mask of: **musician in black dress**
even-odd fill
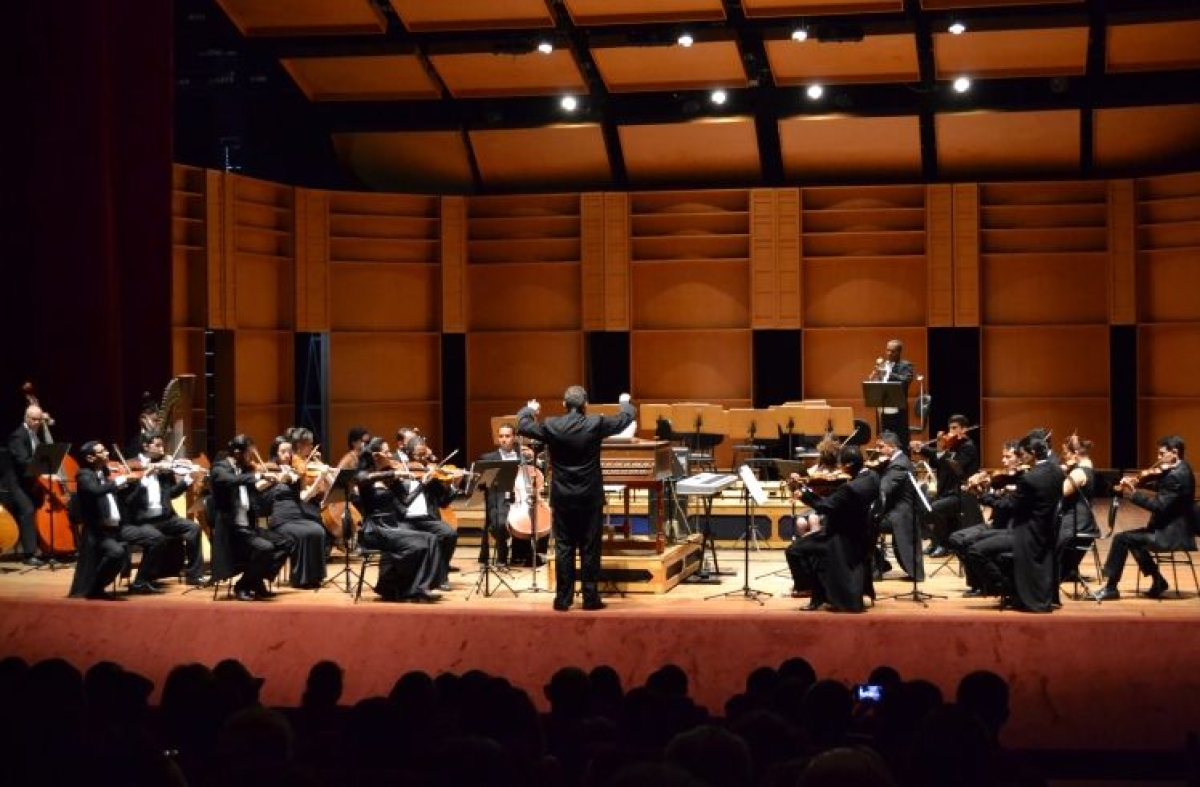
[[[812,599],[804,611],[820,610],[826,603],[833,611],[860,612],[864,610],[864,595],[873,595],[869,563],[874,542],[874,529],[871,522],[872,508],[879,496],[880,480],[876,472],[863,466],[863,460],[856,446],[844,446],[839,454],[840,464],[851,477],[823,498],[806,489],[801,490],[801,498],[822,515],[823,527],[807,536],[795,539],[785,552],[795,588],[812,588]]]
[[[76,475],[76,501],[82,528],[82,542],[69,593],[70,597],[94,599],[112,599],[105,590],[119,575],[127,560],[126,548],[119,538],[122,514],[116,496],[118,491],[126,486],[129,479],[124,475],[110,477],[107,452],[104,445],[96,441],[89,441],[80,448],[80,456],[84,465]]]
[[[391,449],[383,438],[375,437],[366,445],[360,457],[357,483],[363,518],[358,540],[362,546],[384,552],[380,565],[379,577],[374,587],[378,594],[388,600],[430,601],[440,597],[436,585],[442,566],[437,535],[416,530],[404,524],[403,500],[406,495],[401,470],[397,469]]]
[[[982,518],[977,499],[962,489],[963,485],[979,468],[979,455],[977,446],[970,437],[968,420],[964,415],[954,414],[948,420],[947,432],[938,434],[936,445],[913,441],[910,446],[929,463],[936,473],[938,494],[932,505],[932,512],[929,517],[932,534],[927,554],[933,557],[943,557],[950,554],[948,541],[951,533],[980,523]]]
[[[611,416],[586,414],[587,394],[583,387],[575,385],[565,389],[563,402],[566,414],[538,422],[539,402],[530,399],[518,414],[518,434],[545,444],[549,448],[552,474],[550,500],[553,516],[552,529],[555,540],[555,598],[552,607],[557,611],[567,611],[572,604],[575,587],[575,561],[578,553],[581,572],[582,607],[586,610],[599,610],[606,606],[600,598],[598,587],[601,563],[601,538],[604,495],[600,460],[602,439],[618,434],[634,421],[636,412],[628,393],[620,395],[620,412]]]
[[[1085,538],[1083,546],[1100,535],[1092,506],[1096,481],[1096,476],[1090,453],[1092,442],[1073,434],[1061,445],[1064,476],[1062,512],[1058,537],[1058,544],[1061,551],[1060,574],[1061,578],[1069,578],[1076,573],[1086,550],[1078,548],[1081,535]]]
[[[294,472],[283,475],[262,490],[260,495],[269,513],[268,520],[269,530],[282,536],[287,547],[291,564],[289,583],[293,588],[314,589],[319,587],[326,574],[326,530],[321,520],[320,510],[314,499],[322,490],[320,477],[309,479],[293,469],[293,445],[285,438],[277,438],[273,443],[271,460],[283,468],[292,468]]]
[[[1128,497],[1130,502],[1152,513],[1146,527],[1116,534],[1104,567],[1107,584],[1095,593],[1096,598],[1106,600],[1119,598],[1118,584],[1127,558],[1131,551],[1143,575],[1154,578],[1146,595],[1155,598],[1161,597],[1169,587],[1151,553],[1156,550],[1194,550],[1197,521],[1194,498],[1195,486],[1193,470],[1185,458],[1185,445],[1182,437],[1171,435],[1158,440],[1158,457],[1154,466],[1142,474],[1123,478],[1117,492]],[[1139,480],[1157,477],[1156,493],[1138,489]]]

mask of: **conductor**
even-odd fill
[[[620,411],[614,416],[586,415],[587,393],[583,387],[575,385],[566,389],[563,400],[566,414],[539,422],[537,416],[541,405],[532,398],[518,413],[518,434],[546,444],[550,453],[552,479],[550,492],[553,514],[552,529],[555,540],[556,591],[553,607],[556,611],[568,611],[574,595],[576,553],[579,553],[583,610],[599,610],[606,606],[600,598],[598,589],[603,508],[603,485],[600,463],[601,443],[604,438],[618,434],[634,421],[636,412],[628,393],[620,395]]]

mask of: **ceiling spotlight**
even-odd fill
[[[689,32],[684,32],[678,36],[677,43],[681,46],[686,48],[692,46],[694,42],[693,36]]]
[[[956,20],[949,25],[947,29],[949,33],[956,35],[960,35],[966,31],[966,25],[960,21]]]
[[[572,95],[565,95],[560,100],[560,105],[563,110],[567,112],[574,112],[578,107],[579,103],[577,98]]]
[[[971,88],[971,80],[965,76],[960,76],[953,81],[953,89],[958,93],[965,93]]]
[[[807,40],[808,36],[808,32],[806,28],[802,27],[796,27],[791,34],[791,39],[796,42],[803,42]]]
[[[824,90],[822,86],[818,84],[812,84],[806,88],[806,94],[810,100],[819,100],[823,95]]]
[[[728,97],[726,91],[721,89],[715,89],[710,95],[710,100],[717,105],[724,105],[726,102]]]
[[[538,42],[537,49],[540,53],[548,55],[554,51],[554,47],[553,43],[547,40]]]

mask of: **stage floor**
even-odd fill
[[[913,585],[891,578],[875,584],[880,600],[863,615],[800,612],[805,600],[792,598],[782,550],[718,550],[720,584],[683,583],[666,593],[608,594],[606,611],[553,613],[547,583],[546,569],[513,569],[489,597],[475,591],[477,546],[460,542],[451,591],[433,605],[379,602],[367,589],[359,604],[340,585],[314,592],[281,588],[273,600],[249,603],[169,584],[167,594],[109,602],[66,599],[72,567],[23,573],[12,562],[0,565],[0,653],[35,659],[62,655],[83,668],[100,659],[113,659],[152,678],[159,687],[173,664],[238,657],[266,679],[263,700],[284,706],[298,702],[308,668],[318,659],[333,659],[347,667],[346,701],[387,692],[395,678],[410,668],[431,671],[481,669],[509,677],[543,705],[542,688],[557,666],[615,665],[628,687],[639,684],[661,664],[674,661],[690,673],[692,696],[718,715],[752,669],[799,654],[809,659],[821,675],[860,683],[874,666],[891,663],[906,678],[929,678],[951,695],[960,676],[974,669],[991,669],[1007,677],[1013,688],[1014,716],[1006,742],[1028,748],[1176,748],[1187,730],[1200,729],[1200,705],[1179,698],[1200,696],[1195,660],[1200,651],[1200,599],[1184,566],[1182,598],[1149,599],[1134,596],[1135,567],[1129,562],[1120,601],[1100,603],[1070,598],[1071,584],[1064,584],[1064,607],[1047,616],[998,611],[996,599],[966,599],[955,562],[927,561],[923,592],[946,596],[916,603],[907,596]],[[1144,522],[1144,512],[1122,510],[1119,529]],[[1082,565],[1087,576],[1095,573],[1090,557]],[[1111,542],[1100,541],[1102,560]]]

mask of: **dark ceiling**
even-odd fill
[[[177,154],[182,160],[314,185],[467,192],[706,185],[768,185],[866,181],[937,181],[1018,177],[1121,176],[1200,166],[1200,3],[1157,0],[1006,2],[999,0],[442,0],[177,0]],[[959,75],[973,80],[964,94],[951,86]],[[579,102],[572,114],[559,103],[569,93]],[[725,104],[713,103],[711,90],[726,90]],[[816,83],[825,90],[818,100],[805,94]],[[957,36],[947,30],[957,20],[967,29]],[[694,38],[690,48],[677,43],[684,31]]]

